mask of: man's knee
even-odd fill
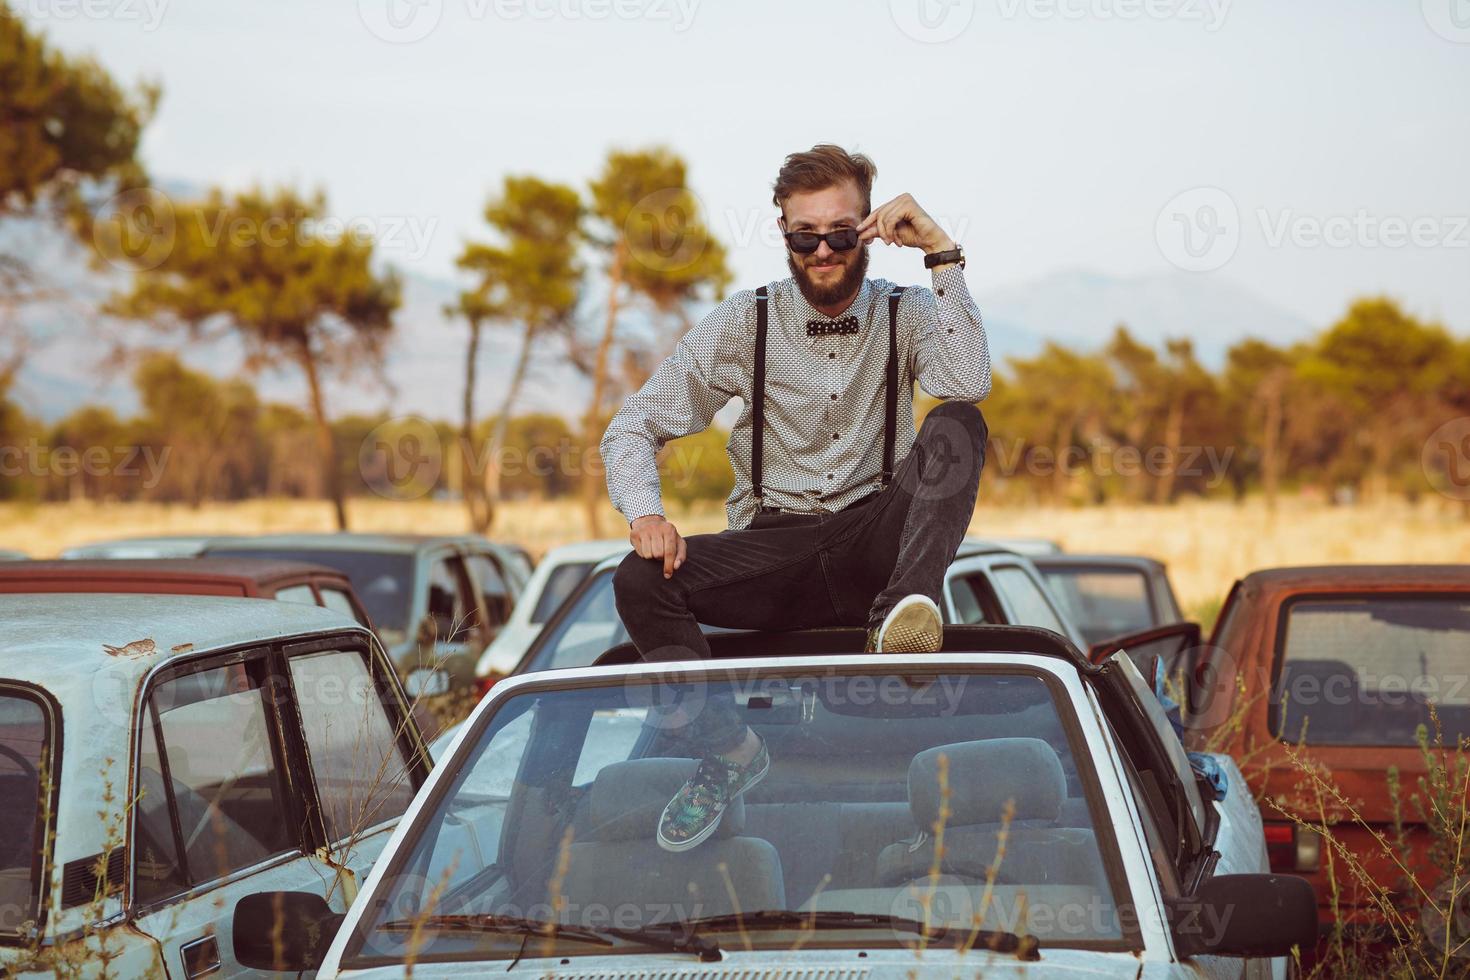
[[[624,611],[644,608],[670,586],[670,580],[663,578],[663,562],[644,558],[634,552],[629,552],[614,571],[613,582],[615,603],[620,613],[627,617]]]
[[[934,427],[930,426],[930,419],[945,419],[944,428],[948,428],[950,424],[959,425],[969,432],[983,454],[988,437],[988,426],[980,409],[974,403],[958,400],[946,400],[934,407],[927,415],[919,433],[921,439],[927,430],[933,431]]]

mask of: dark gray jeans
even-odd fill
[[[643,559],[633,552],[622,562],[614,577],[615,603],[632,640],[645,660],[662,661],[709,658],[710,651],[699,624],[736,629],[783,630],[828,627],[878,626],[901,597],[917,592],[940,604],[944,572],[953,559],[973,515],[988,433],[982,414],[972,403],[949,401],[930,411],[889,486],[836,514],[760,514],[747,529],[688,536],[686,561],[666,580],[661,559]],[[700,711],[703,740],[722,752],[743,737],[744,725],[723,711]]]

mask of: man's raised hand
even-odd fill
[[[859,223],[857,230],[861,241],[870,241],[876,238],[888,244],[921,248],[926,254],[955,248],[955,243],[907,192],[875,209]]]
[[[673,524],[660,515],[647,515],[635,519],[630,526],[630,542],[637,554],[646,559],[662,559],[664,567],[664,578],[669,578],[682,564],[687,554],[687,544]]]

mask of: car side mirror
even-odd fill
[[[1317,941],[1318,915],[1315,892],[1307,880],[1298,876],[1269,874],[1236,874],[1211,877],[1204,882],[1193,896],[1168,902],[1169,919],[1177,953],[1182,957],[1205,955],[1248,958],[1289,956],[1294,947],[1308,951]]]
[[[319,968],[345,916],[333,912],[321,895],[305,892],[280,891],[250,894],[240,899],[235,908],[232,924],[234,956],[237,962],[249,969],[280,972],[300,972]]]

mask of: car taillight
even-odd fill
[[[1289,823],[1269,823],[1263,828],[1269,862],[1272,871],[1283,872],[1311,873],[1317,871],[1320,863],[1321,841],[1320,835],[1314,831]]]

